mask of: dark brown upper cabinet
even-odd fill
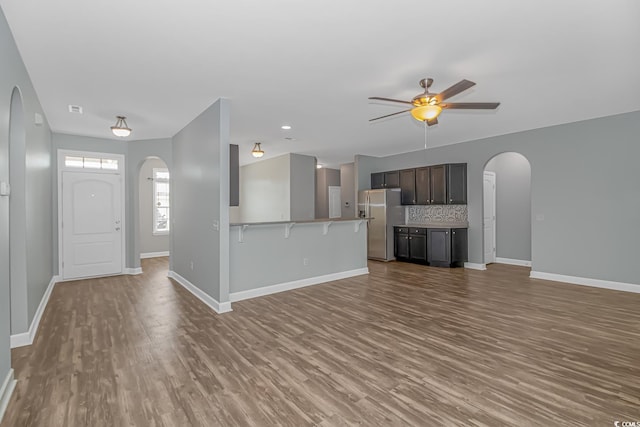
[[[447,194],[446,183],[446,169],[447,169],[446,165],[439,165],[435,166],[430,166],[430,188],[431,192],[430,199],[430,204],[445,204],[447,199],[446,198]]]
[[[451,164],[447,165],[447,204],[467,204],[467,166],[464,162],[458,164]]]
[[[371,189],[383,189],[384,187],[385,182],[384,177],[384,172],[380,172],[378,173],[372,173],[371,176]]]
[[[401,205],[428,205],[467,204],[467,186],[466,163],[447,164],[422,167],[397,171],[380,172],[371,174],[371,189],[392,188],[401,188]]]
[[[371,173],[371,189],[399,188],[400,186],[399,171],[389,171],[385,172]]]
[[[401,192],[401,205],[411,205],[416,204],[416,169],[408,169],[399,171],[399,177]]]
[[[416,186],[416,205],[425,205],[430,204],[430,197],[431,193],[430,188],[430,172],[429,167],[423,167],[415,169]]]

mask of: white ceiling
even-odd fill
[[[197,0],[168,1],[154,0],[0,0],[0,1],[53,132],[108,138],[116,115],[127,115],[133,140],[171,137],[219,97],[228,97],[232,104],[231,139],[240,146],[243,165],[253,160],[248,154],[255,141],[261,141],[267,158],[288,152],[316,155],[320,163],[333,166],[353,160],[354,153],[378,156],[421,149],[424,145],[424,126],[406,114],[372,124],[367,119],[402,110],[402,106],[369,102],[366,97],[375,96],[409,99],[421,91],[417,82],[424,77],[434,77],[433,92],[438,92],[466,77],[478,84],[450,101],[500,101],[498,111],[443,111],[439,125],[429,128],[428,146],[436,146],[631,111],[640,110],[640,4],[635,0],[586,1],[582,0],[497,0],[401,1]],[[68,104],[82,105],[84,115],[69,114]],[[279,129],[282,123],[294,126],[290,132]]]

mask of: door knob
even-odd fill
[[[120,227],[116,227],[115,229],[116,231],[120,231],[121,228]]]

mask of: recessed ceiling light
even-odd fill
[[[321,169],[323,166],[321,164],[317,164],[316,167],[317,169]]]
[[[83,107],[78,105],[68,105],[68,109],[70,113],[83,114]]]
[[[290,130],[292,127],[289,125],[283,125],[282,124],[281,129],[286,130]]]

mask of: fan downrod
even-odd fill
[[[423,79],[419,81],[420,86],[426,90],[428,90],[431,86],[433,82],[433,79],[431,78],[426,78],[428,79]]]

